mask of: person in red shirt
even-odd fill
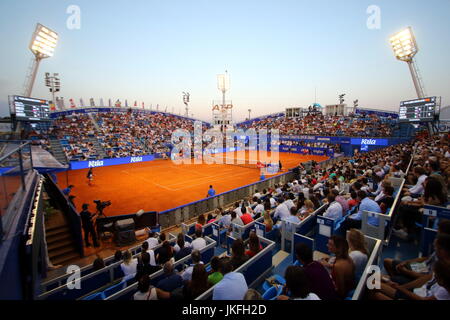
[[[249,250],[246,250],[245,254],[250,258],[257,254],[257,253],[263,249],[262,245],[261,245],[258,237],[254,231],[252,231],[249,236],[249,243],[248,241],[249,246]]]
[[[252,222],[253,220],[252,216],[248,213],[244,205],[243,207],[242,205],[241,209],[242,213],[243,213],[241,217],[240,217],[245,226],[246,225]]]
[[[351,194],[351,198],[348,202],[349,208],[349,210],[353,208],[353,207],[358,205],[359,203],[356,192],[354,191],[352,191]]]
[[[201,230],[201,231],[203,230],[203,226],[206,224],[206,220],[204,215],[202,213],[198,218],[198,220],[195,226],[195,230]]]

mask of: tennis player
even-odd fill
[[[93,168],[90,168],[87,174],[88,184],[90,186],[92,185],[93,177],[94,176],[93,173]]]

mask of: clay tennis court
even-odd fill
[[[252,168],[226,164],[176,164],[170,160],[157,160],[155,161],[113,166],[93,168],[94,178],[92,186],[88,186],[86,175],[87,169],[57,173],[58,184],[61,189],[66,188],[69,183],[75,186],[71,193],[76,196],[75,201],[76,206],[79,211],[83,203],[90,203],[91,211],[95,211],[93,200],[112,201],[112,205],[104,210],[107,216],[135,213],[141,209],[148,211],[162,211],[205,198],[210,185],[212,185],[218,194],[246,185],[256,182],[260,180],[260,171],[254,166]],[[279,157],[283,167],[283,172],[296,166],[301,162],[305,162],[310,160],[321,161],[328,159],[328,157],[322,156],[304,155],[285,153],[279,153]],[[227,153],[225,158],[236,157],[233,153]],[[249,155],[247,151],[247,160]]]

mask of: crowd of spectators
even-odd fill
[[[278,129],[280,135],[311,135],[334,136],[356,136],[387,137],[392,135],[394,127],[394,121],[390,118],[383,118],[373,115],[366,115],[352,114],[348,116],[334,116],[318,114],[308,115],[302,118],[288,118],[284,116],[273,117],[269,117],[241,125],[240,127],[244,129],[252,128],[257,130],[264,129],[269,130],[274,129]]]
[[[99,158],[102,148],[107,158],[112,158],[161,153],[166,153],[170,151],[169,145],[172,133],[177,129],[183,129],[193,132],[193,121],[185,118],[163,113],[145,113],[131,110],[116,112],[103,112],[92,114],[92,118],[87,114],[80,114],[64,115],[54,120],[49,135],[61,139],[65,139],[68,143],[62,145],[69,160],[85,160],[93,158]],[[99,143],[99,148],[92,143],[97,139]]]
[[[53,120],[53,125],[49,131],[49,136],[58,138],[67,140],[68,144],[62,144],[63,149],[68,159],[76,159],[86,160],[90,158],[98,156],[98,151],[94,146],[90,138],[96,136],[96,129],[88,114],[75,114],[77,115],[67,116],[64,115],[59,118]]]
[[[208,267],[201,259],[200,251],[207,246],[202,234],[204,225],[214,222],[231,234],[233,223],[244,226],[263,216],[266,231],[275,231],[275,240],[279,241],[280,222],[299,223],[319,208],[324,206],[322,215],[332,219],[339,219],[352,210],[343,224],[344,236],[332,235],[328,243],[329,257],[314,260],[312,248],[304,244],[297,244],[294,249],[297,262],[286,268],[283,275],[286,282],[278,300],[340,300],[348,298],[356,286],[366,266],[370,253],[364,236],[360,230],[363,210],[387,214],[394,203],[394,189],[390,181],[391,177],[406,178],[407,184],[404,190],[398,190],[402,203],[396,213],[396,229],[413,234],[415,222],[420,221],[423,204],[446,205],[450,172],[450,160],[449,137],[442,135],[380,149],[335,161],[325,166],[321,166],[313,161],[299,166],[294,180],[263,190],[256,190],[252,197],[243,199],[228,207],[218,208],[212,213],[198,216],[193,241],[187,244],[183,234],[179,233],[175,247],[170,245],[163,234],[158,238],[152,233],[144,244],[140,257],[133,261],[127,251],[123,256],[122,269],[126,276],[133,277],[139,282],[138,290],[134,296],[135,300],[168,299],[193,300],[213,286],[212,300],[223,300],[261,299],[261,295],[253,289],[249,289],[243,274],[235,271],[264,248],[255,232],[250,232],[248,240],[237,239],[231,244],[231,255],[224,254],[213,258]],[[381,288],[368,291],[369,297],[375,299],[450,300],[450,220],[440,220],[438,226],[438,236],[435,242],[435,251],[431,256],[403,261],[385,258],[384,265],[388,274],[382,278]],[[163,268],[165,276],[154,285],[150,285],[149,276],[153,271]],[[191,264],[182,270],[173,268],[173,262],[190,255]],[[367,223],[377,225],[378,221],[374,218]],[[402,231],[395,231],[396,236],[402,237]],[[410,174],[405,175],[411,163]],[[152,250],[159,244],[163,245],[156,250]],[[343,192],[348,184],[349,192]],[[419,271],[417,265],[423,266]]]

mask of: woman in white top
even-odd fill
[[[173,248],[175,253],[176,253],[181,249],[178,243],[179,243],[180,238],[183,238],[183,241],[184,239],[184,235],[182,232],[177,235],[177,244],[175,244]],[[184,243],[183,249],[185,247],[191,247],[191,246],[190,242],[188,242],[184,241]]]
[[[134,277],[137,271],[137,266],[138,262],[137,259],[133,259],[131,254],[129,250],[126,250],[123,255],[123,263],[120,265],[126,279]]]
[[[150,286],[150,279],[148,275],[144,275],[140,280],[139,278],[138,287],[138,291],[134,294],[133,299],[136,300],[158,300],[156,291],[156,287]]]
[[[355,268],[355,276],[357,282],[362,275],[365,269],[368,259],[368,251],[366,247],[364,235],[360,231],[356,229],[351,229],[347,234],[347,239],[349,246],[349,255],[353,261]]]
[[[279,296],[277,300],[321,300],[315,293],[310,292],[308,285],[308,281],[304,268],[297,266],[289,266],[286,270],[285,275],[286,285],[284,289],[284,294]],[[290,291],[290,296],[285,295]]]

